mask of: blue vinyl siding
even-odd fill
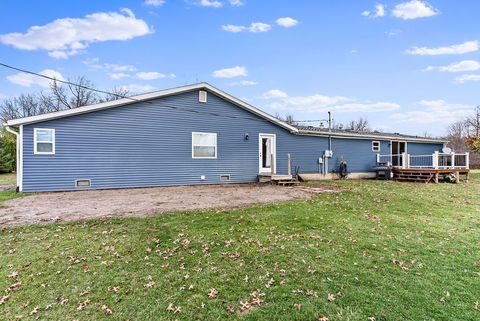
[[[92,188],[117,188],[220,183],[220,175],[230,175],[232,183],[256,182],[259,169],[259,133],[275,134],[277,145],[277,173],[287,173],[287,153],[291,154],[293,166],[298,166],[303,173],[318,173],[318,159],[329,145],[326,137],[305,136],[295,135],[209,92],[207,103],[198,103],[198,90],[148,101],[24,126],[23,145],[23,192],[77,190],[74,185],[76,179],[91,179]],[[330,171],[337,169],[341,156],[349,163],[349,171],[370,171],[375,162],[375,153],[371,149],[371,140],[343,139],[332,139],[333,158],[330,163]],[[204,132],[217,133],[217,159],[192,159],[192,132]],[[56,155],[34,155],[33,136],[34,128],[55,128]],[[389,154],[389,147],[387,141],[382,141],[382,154]],[[248,132],[249,140],[244,139]],[[201,180],[203,174],[207,179]]]
[[[333,157],[329,164],[330,171],[338,172],[340,163],[342,160],[347,162],[347,168],[349,172],[371,172],[376,164],[377,154],[390,154],[390,150],[389,141],[380,141],[380,150],[379,152],[372,151],[372,141],[378,141],[380,140],[350,139],[343,139],[333,138],[332,143]]]
[[[431,155],[436,151],[442,152],[441,151],[443,147],[443,144],[422,143],[416,143],[410,142],[408,143],[407,144],[407,152],[412,155]]]

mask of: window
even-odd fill
[[[221,175],[220,177],[220,181],[223,182],[229,182],[230,180],[230,175]]]
[[[75,181],[75,185],[77,188],[86,187],[91,187],[91,180],[89,179],[79,179],[81,180],[77,180]]]
[[[372,151],[376,152],[380,152],[380,142],[378,141],[372,141]]]
[[[43,154],[50,155],[55,154],[55,129],[50,129],[34,128],[34,154]]]
[[[199,102],[204,103],[208,102],[207,101],[207,92],[205,91],[199,91]]]
[[[198,158],[213,159],[217,158],[217,133],[210,133],[192,132],[192,158]]]

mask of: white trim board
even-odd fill
[[[263,161],[262,148],[262,137],[272,138],[272,152],[273,156],[274,174],[278,173],[277,172],[277,164],[276,159],[277,161],[276,144],[276,134],[260,133],[259,134],[259,148],[258,152],[259,160],[259,172],[260,174],[265,173],[271,173],[271,169],[268,171],[262,171],[263,167],[262,165]]]
[[[19,146],[20,150],[19,155],[19,164],[17,164],[17,171],[19,172],[17,175],[17,179],[20,180],[16,183],[19,189],[19,193],[23,191],[23,161],[24,157],[23,156],[24,152],[23,148],[24,130],[23,125],[19,125],[19,137],[16,139],[19,139]]]

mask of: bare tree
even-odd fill
[[[46,113],[75,108],[87,105],[114,100],[128,96],[129,92],[123,88],[113,88],[108,94],[102,95],[98,94],[91,82],[82,76],[68,82],[74,83],[72,84],[62,84],[55,80],[52,83],[49,91],[30,94],[22,94],[15,98],[7,99],[0,103],[0,117],[4,122],[11,119],[33,116]]]
[[[348,122],[345,128],[349,130],[360,132],[371,131],[368,120],[365,118],[360,117],[359,119]]]
[[[455,151],[461,153],[470,152],[470,165],[472,168],[476,168],[480,167],[480,154],[471,148],[476,144],[471,143],[480,139],[480,106],[476,108],[471,116],[467,117],[463,120],[457,121],[449,125],[447,132],[448,147],[449,147]]]
[[[480,106],[476,106],[475,110],[473,115],[466,118],[465,123],[468,129],[469,133],[469,135],[474,135],[472,136],[480,137]]]
[[[285,115],[285,117],[281,116],[280,114],[276,113],[274,117],[290,125],[298,125],[299,123],[299,122],[295,120],[294,116],[290,114]]]
[[[108,94],[103,97],[99,99],[99,102],[103,102],[112,101],[123,98],[128,97],[130,94],[129,90],[125,88],[121,87],[115,87],[111,89]]]
[[[98,94],[89,88],[94,88],[93,84],[83,76],[68,81],[77,85],[68,84],[66,85],[59,84],[55,79],[52,84],[50,90],[50,95],[48,96],[52,102],[52,106],[56,106],[59,110],[66,109],[70,109],[93,104],[97,103],[99,100]]]
[[[0,116],[3,122],[13,119],[32,116],[48,112],[48,110],[42,103],[40,97],[36,94],[22,94],[17,97],[9,99],[4,100],[1,105],[1,111]]]

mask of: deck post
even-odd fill
[[[272,152],[271,157],[271,175],[272,179],[275,173],[275,169],[274,166],[275,164],[274,159],[274,155]]]
[[[455,167],[455,152],[452,152],[451,155],[451,168],[454,169]]]
[[[408,163],[407,158],[408,158],[406,153],[404,153],[406,152],[402,153],[402,168],[405,169],[407,168],[407,161]]]
[[[291,173],[291,155],[292,154],[288,153],[288,174],[290,177]]]
[[[437,151],[436,150],[432,156],[432,166],[434,169],[438,169],[439,167],[439,152]]]
[[[469,169],[469,152],[466,152],[465,155],[465,163],[466,169]]]

